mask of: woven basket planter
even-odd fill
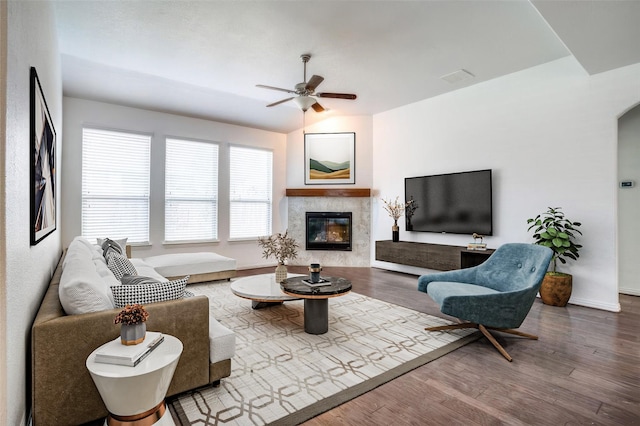
[[[566,306],[571,296],[572,290],[572,275],[561,273],[554,273],[550,272],[545,275],[539,293],[544,304],[563,307]]]

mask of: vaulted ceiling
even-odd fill
[[[64,95],[172,113],[286,133],[302,127],[303,112],[291,101],[267,109],[266,105],[291,97],[288,93],[255,87],[259,84],[291,89],[303,80],[302,53],[313,55],[307,66],[307,79],[314,74],[324,77],[316,92],[342,92],[358,94],[357,100],[317,99],[328,111],[319,114],[310,109],[304,116],[307,124],[335,115],[371,115],[572,55],[589,75],[640,62],[640,1],[581,0],[359,1],[292,0],[288,1],[70,1],[54,1],[62,61]],[[450,82],[442,78],[453,73],[453,81],[461,69],[469,73],[468,78]]]

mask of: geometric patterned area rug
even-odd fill
[[[231,376],[222,380],[220,387],[206,387],[166,400],[176,425],[230,425],[299,424],[479,338],[480,334],[469,329],[442,333],[426,332],[425,327],[448,324],[446,320],[351,292],[346,295],[329,299],[329,331],[321,335],[305,334],[303,323],[303,301],[299,300],[255,310],[251,306],[251,301],[231,294],[229,282],[189,285],[190,292],[209,296],[210,308],[217,320],[236,333],[236,351],[233,359]]]

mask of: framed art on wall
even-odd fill
[[[355,184],[355,133],[351,132],[349,133],[308,133],[304,135],[305,167],[305,184],[309,185],[332,184]]]
[[[30,137],[31,141],[30,154],[30,186],[31,190],[30,203],[30,227],[31,245],[37,244],[56,229],[56,134],[35,67],[31,67],[30,76]]]

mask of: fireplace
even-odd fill
[[[352,251],[351,241],[352,229],[352,212],[306,212],[306,250],[331,250]]]

